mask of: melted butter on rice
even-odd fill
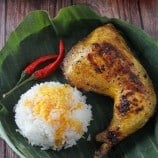
[[[64,85],[60,84],[56,86],[51,86],[48,84],[41,84],[31,98],[25,97],[23,100],[24,105],[26,108],[30,108],[34,117],[41,118],[51,126],[53,126],[54,132],[52,136],[54,140],[54,144],[52,146],[54,145],[53,149],[61,149],[64,144],[67,141],[64,139],[67,139],[65,133],[70,129],[74,131],[79,137],[83,137],[82,136],[87,129],[87,124],[88,126],[92,116],[91,111],[89,106],[87,109],[85,102],[82,101],[82,99],[78,100],[75,98],[79,93],[76,95],[74,95],[74,88],[66,84]],[[84,109],[88,110],[88,121],[85,127],[83,119],[79,119],[71,116],[73,115],[71,114],[76,113],[78,111],[82,112]],[[21,133],[26,137],[27,137],[22,131]],[[35,143],[31,143],[35,145],[37,144]],[[71,144],[67,145],[71,147]],[[81,117],[83,116],[78,116]]]

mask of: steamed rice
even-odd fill
[[[72,146],[76,144],[76,141],[80,139],[88,129],[87,128],[90,124],[92,117],[91,106],[86,104],[86,97],[82,95],[80,91],[75,88],[73,88],[66,84],[62,84],[58,82],[47,82],[39,84],[34,86],[29,90],[23,94],[15,107],[15,121],[19,129],[18,130],[23,136],[27,138],[31,145],[35,145],[40,146],[44,149],[51,148],[55,150],[59,150],[62,148],[67,148]]]

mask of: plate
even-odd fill
[[[25,138],[23,137],[16,131],[17,127],[14,120],[14,106],[17,102],[21,94],[23,93],[36,83],[47,81],[58,81],[65,83],[66,81],[60,68],[49,77],[40,81],[33,81],[20,88],[9,96],[5,98],[2,97],[3,93],[7,91],[15,85],[19,78],[21,73],[25,66],[38,57],[45,54],[56,53],[58,42],[61,37],[64,41],[66,46],[66,52],[68,52],[73,45],[92,31],[93,29],[106,23],[113,23],[127,41],[131,48],[133,50],[140,61],[146,69],[152,80],[156,90],[157,90],[158,86],[158,43],[147,34],[140,29],[125,22],[118,19],[112,19],[100,16],[89,7],[82,5],[74,5],[60,10],[58,14],[54,19],[50,19],[46,11],[35,11],[30,13],[10,36],[4,47],[0,53],[0,130],[0,135],[19,156],[23,158],[60,158],[91,158],[96,148],[98,148],[100,144],[95,141],[95,135],[106,128],[112,116],[113,100],[107,97],[92,93],[86,93],[84,92],[87,97],[87,103],[92,105],[93,116],[93,120],[90,125],[88,131],[81,140],[78,141],[77,145],[67,149],[59,151],[60,152],[51,150],[43,151],[39,147],[31,146]],[[151,157],[156,158],[158,157],[158,120],[155,115],[147,124],[147,125],[112,149],[106,157],[113,158],[113,157],[122,158],[138,158],[142,157],[147,158]],[[91,135],[91,140],[87,141],[89,134]]]

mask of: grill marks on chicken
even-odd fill
[[[103,143],[99,150],[95,152],[94,158],[100,158],[110,150],[112,146],[116,145],[118,143],[123,139],[143,126],[153,114],[155,109],[156,103],[156,96],[151,82],[146,72],[142,66],[134,56],[131,51],[128,47],[125,41],[115,28],[112,25],[108,24],[98,28],[91,33],[84,39],[76,44],[70,51],[66,57],[64,63],[64,72],[66,77],[70,83],[78,88],[81,88],[87,91],[92,91],[100,94],[107,95],[114,98],[114,102],[113,115],[112,119],[107,129],[96,136],[96,140]]]
[[[92,52],[88,54],[87,58],[90,62],[95,72],[99,74],[103,74],[105,79],[109,82],[113,82],[113,84],[115,84],[117,79],[118,84],[123,85],[123,87],[127,90],[129,90],[127,94],[121,96],[120,99],[120,104],[116,106],[117,109],[120,114],[120,115],[124,116],[128,111],[135,112],[138,114],[142,109],[143,111],[143,106],[138,108],[136,107],[134,108],[129,105],[136,105],[137,107],[137,101],[139,101],[135,98],[134,97],[132,101],[130,98],[129,100],[130,96],[134,95],[134,91],[141,92],[139,93],[144,93],[145,89],[143,84],[140,80],[139,75],[136,75],[132,70],[133,65],[134,67],[134,63],[133,63],[118,50],[114,46],[109,43],[101,43],[103,44],[94,43],[92,48]],[[103,61],[103,64],[100,64],[97,59],[98,58]]]
[[[118,81],[119,79],[120,84],[126,83],[125,84],[125,85],[129,90],[133,90],[137,91],[142,92],[144,91],[142,82],[140,80],[139,76],[137,76],[132,70],[133,65],[134,67],[134,63],[133,63],[119,51],[119,50],[109,43],[105,43],[105,42],[101,44],[96,43],[92,45],[94,45],[93,49],[92,47],[92,52],[88,54],[88,59],[92,65],[96,73],[106,73],[105,78],[106,80],[110,82],[111,80],[111,78],[117,78]],[[103,62],[103,63],[101,66],[96,59],[97,57],[100,58],[98,57],[102,58]],[[120,79],[121,76],[121,81]],[[97,51],[97,55],[96,53]]]

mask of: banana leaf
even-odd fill
[[[66,81],[60,68],[49,77],[46,78],[40,81],[32,81],[17,90],[9,96],[5,98],[2,97],[3,93],[12,88],[17,82],[24,67],[34,59],[42,55],[57,52],[57,45],[60,38],[63,38],[66,45],[66,52],[68,52],[73,45],[87,35],[95,28],[106,23],[113,23],[122,34],[140,61],[144,66],[148,72],[153,82],[156,91],[158,88],[158,43],[142,30],[125,22],[118,19],[112,19],[100,16],[89,7],[81,5],[74,5],[60,10],[57,16],[52,19],[49,16],[46,11],[34,11],[29,14],[10,36],[4,47],[0,53],[0,135],[19,156],[23,158],[60,158],[91,158],[96,148],[98,148],[98,144],[95,140],[95,135],[107,127],[112,116],[113,100],[107,97],[92,93],[86,93],[84,92],[87,97],[87,103],[92,105],[93,119],[85,137],[78,141],[77,145],[70,148],[59,151],[60,152],[49,150],[43,151],[39,147],[31,146],[26,139],[16,132],[17,127],[14,118],[14,106],[17,102],[21,94],[25,92],[36,83],[47,81],[59,81],[66,84]],[[105,157],[110,158],[158,158],[158,117],[156,118],[157,112],[155,116],[141,129],[129,137],[111,150]],[[85,141],[89,134],[91,135],[91,141]]]

